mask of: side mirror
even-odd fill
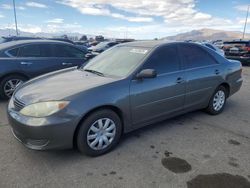
[[[155,78],[157,75],[156,71],[153,69],[145,69],[143,70],[136,75],[137,80],[138,79],[151,78]]]

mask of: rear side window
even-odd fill
[[[17,57],[19,49],[20,48],[16,48],[8,50],[4,53],[10,57]]]
[[[212,65],[218,63],[211,57],[210,57],[206,51],[197,46],[191,45],[180,45],[180,54],[185,63],[187,69],[188,68],[194,68],[206,66]]]
[[[66,45],[54,45],[54,52],[53,56],[55,57],[59,57],[74,58],[83,58],[85,57],[85,53],[82,51],[76,48]]]
[[[176,45],[173,45],[169,46],[164,46],[159,48],[154,51],[145,64],[143,68],[144,69],[155,69],[157,73],[158,74],[162,74],[176,71],[180,70],[180,65],[178,56],[177,52],[177,48]]]
[[[40,48],[38,45],[28,45],[26,46],[20,47],[20,48],[19,52],[18,57],[41,57],[41,53]]]
[[[21,47],[20,48],[18,55],[18,57],[52,57],[52,48],[50,44],[31,44],[33,45],[29,45]]]

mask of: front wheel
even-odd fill
[[[206,110],[209,114],[214,115],[220,114],[223,110],[225,106],[226,102],[227,95],[227,91],[224,86],[219,86],[214,93],[209,102],[209,104],[207,108],[206,109]]]
[[[108,152],[112,150],[118,143],[121,136],[122,130],[122,125],[121,121],[119,117],[114,111],[107,109],[102,109],[104,110],[99,110],[94,112],[88,116],[84,122],[82,123],[77,135],[77,145],[78,149],[80,152],[90,156],[98,156]]]
[[[11,97],[15,90],[20,84],[24,83],[27,79],[25,77],[17,75],[11,75],[9,76],[8,76],[4,78],[3,79],[0,83],[0,97],[4,99],[7,99]]]

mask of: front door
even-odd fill
[[[181,68],[180,63],[177,52],[176,44],[170,44],[166,46],[160,47],[154,51],[145,63],[140,70],[147,69],[152,69],[156,70],[157,74],[157,78],[150,78],[141,80],[135,79],[131,80],[130,91],[130,101],[132,118],[133,124],[144,123],[161,117],[165,117],[178,111],[182,110],[184,104],[185,92],[185,79],[183,71]]]

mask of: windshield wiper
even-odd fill
[[[94,74],[101,76],[104,76],[104,74],[100,72],[94,70],[88,69],[83,69],[84,71],[93,73]]]

